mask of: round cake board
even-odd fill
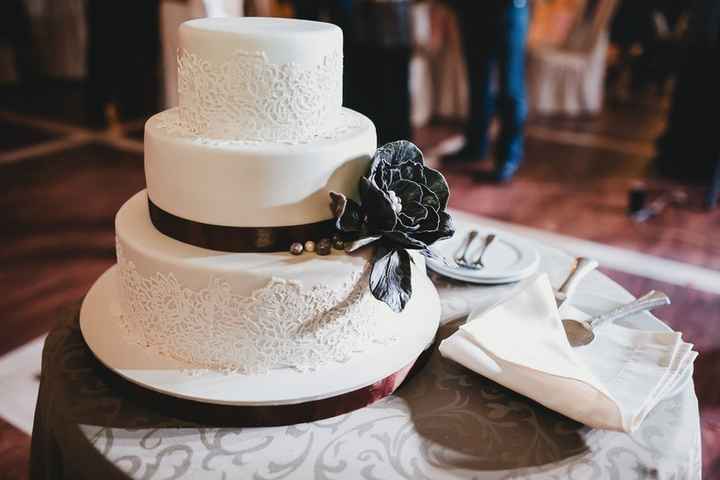
[[[80,313],[80,328],[85,341],[98,360],[110,370],[128,381],[155,392],[185,400],[245,408],[250,423],[273,424],[278,420],[253,422],[252,408],[256,407],[261,419],[267,417],[267,407],[275,407],[275,413],[281,413],[276,406],[286,406],[284,413],[273,417],[289,419],[286,423],[297,423],[325,418],[368,405],[391,394],[405,379],[423,353],[432,345],[438,327],[440,308],[437,293],[429,280],[418,282],[413,295],[422,301],[410,301],[404,313],[412,320],[393,343],[376,345],[344,362],[333,362],[311,371],[302,372],[291,368],[274,369],[264,374],[245,375],[201,370],[130,341],[120,318],[120,309],[116,285],[117,267],[113,266],[98,279],[84,299]]]

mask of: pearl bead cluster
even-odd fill
[[[290,247],[290,253],[294,255],[301,255],[304,251],[317,253],[317,255],[325,256],[330,254],[332,249],[343,250],[345,246],[343,241],[337,233],[331,239],[327,238],[323,238],[316,242],[312,240],[308,240],[303,243],[299,242],[294,242]]]

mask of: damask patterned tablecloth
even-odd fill
[[[251,478],[256,480],[292,478],[341,479],[396,479],[615,478],[700,478],[700,436],[698,406],[692,381],[684,392],[659,404],[634,435],[588,429],[439,356],[436,345],[427,365],[389,398],[351,413],[312,423],[266,428],[233,428],[232,422],[209,422],[194,413],[211,407],[186,408],[183,412],[167,409],[162,401],[151,401],[129,389],[118,388],[114,375],[99,364],[85,344],[79,330],[77,312],[71,312],[48,337],[43,356],[42,376],[33,434],[31,476],[35,479],[66,478],[87,479]],[[496,301],[513,287],[466,286],[435,277],[443,305],[443,321],[438,340],[451,334],[471,309]],[[559,251],[538,245],[542,259],[540,268],[550,274],[553,285],[558,285],[570,269],[572,259]],[[581,289],[600,293],[623,302],[633,297],[601,273],[593,272],[582,282]]]

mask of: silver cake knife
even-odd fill
[[[574,292],[580,282],[588,273],[597,268],[599,264],[596,260],[585,257],[577,257],[571,271],[567,278],[559,288],[553,292],[556,300],[557,307],[559,309],[567,302]]]

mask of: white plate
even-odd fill
[[[539,261],[534,267],[525,274],[505,277],[487,278],[469,275],[465,275],[462,269],[449,267],[443,268],[439,265],[435,265],[429,266],[430,269],[446,277],[467,283],[483,285],[499,285],[519,282],[520,281],[532,275],[536,271]]]
[[[475,258],[484,243],[484,238],[489,234],[494,233],[498,236],[485,253],[484,258],[485,267],[478,270],[456,267],[453,257],[467,236],[468,229],[458,232],[450,239],[439,242],[431,247],[433,252],[446,259],[447,264],[439,260],[428,259],[427,264],[430,269],[444,276],[470,283],[487,284],[498,284],[516,282],[528,277],[537,271],[540,260],[539,254],[533,246],[528,242],[512,235],[495,230],[475,227],[479,234],[471,246],[468,257]]]
[[[310,372],[300,372],[289,368],[272,370],[265,374],[255,375],[227,374],[203,371],[198,375],[190,375],[193,366],[156,353],[127,341],[125,332],[118,318],[119,312],[115,287],[116,267],[112,267],[97,280],[83,301],[80,314],[80,327],[86,342],[97,358],[107,367],[122,377],[145,388],[175,397],[208,403],[244,406],[254,406],[295,404],[329,398],[366,387],[399,371],[413,362],[433,341],[437,330],[440,308],[435,289],[429,281],[418,282],[414,294],[430,300],[426,302],[410,302],[405,311],[417,321],[392,344],[375,346],[343,363],[334,363]]]

